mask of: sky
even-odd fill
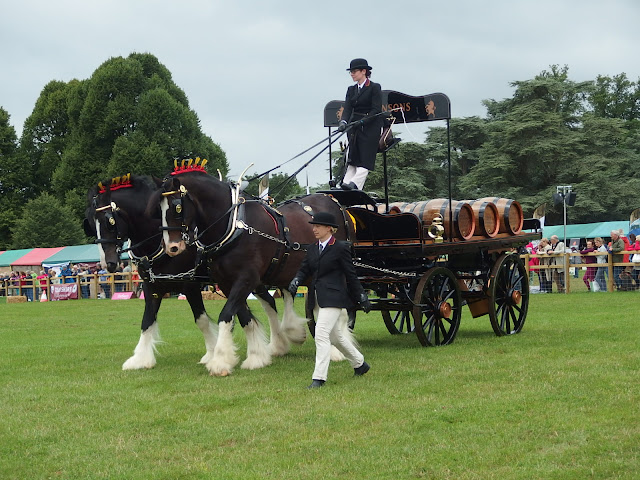
[[[346,71],[352,58],[365,58],[373,68],[371,78],[384,88],[416,96],[442,91],[450,98],[453,117],[486,116],[482,100],[512,98],[511,82],[529,80],[552,65],[568,66],[570,79],[577,82],[625,73],[633,82],[640,79],[637,48],[640,43],[640,1],[634,0],[445,0],[345,1],[265,0],[19,0],[0,0],[0,106],[7,111],[18,136],[44,86],[52,80],[88,79],[105,60],[134,52],[154,54],[170,71],[176,84],[184,91],[201,122],[201,129],[225,150],[233,178],[249,167],[248,173],[260,173],[280,165],[329,135],[323,123],[323,109],[330,100],[343,100],[351,79]],[[300,185],[327,183],[328,156],[324,153],[297,177]],[[394,127],[406,141],[424,142],[425,122]],[[291,174],[317,153],[317,149],[273,171]]]

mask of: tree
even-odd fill
[[[22,178],[26,199],[35,198],[40,192],[52,192],[52,181],[54,172],[60,163],[66,148],[70,133],[69,116],[69,98],[74,96],[81,95],[82,89],[79,81],[75,80],[68,84],[60,81],[51,81],[44,88],[36,102],[35,108],[25,122],[20,144],[20,151],[21,163],[24,172]]]
[[[477,198],[487,196],[500,196],[518,199],[529,213],[536,207],[541,197],[550,198],[553,192],[550,187],[555,184],[567,184],[573,181],[579,158],[584,155],[583,137],[579,127],[581,117],[585,110],[585,100],[590,82],[576,83],[568,80],[568,69],[552,66],[550,71],[544,71],[532,80],[512,83],[516,90],[513,98],[500,103],[493,101],[485,103],[490,113],[490,120],[487,124],[487,141],[480,147],[478,164],[470,170],[469,174],[460,179],[460,188],[466,198]]]
[[[593,110],[594,115],[605,118],[615,118],[630,121],[637,121],[640,116],[640,85],[629,80],[624,72],[613,77],[605,76],[598,76],[591,91],[589,92],[588,99]]]
[[[211,138],[203,134],[196,113],[190,109],[186,94],[173,82],[170,72],[153,55],[133,53],[126,58],[116,57],[105,61],[86,81],[50,82],[44,89],[31,116],[27,119],[21,142],[21,156],[30,173],[23,178],[27,200],[43,192],[53,192],[59,200],[69,198],[79,219],[84,210],[77,207],[83,202],[88,188],[97,181],[129,173],[162,176],[171,170],[175,158],[207,158],[209,170],[227,172],[228,166],[224,152]]]
[[[439,162],[435,162],[429,157],[427,149],[424,145],[412,142],[404,143],[402,142],[387,152],[387,171],[389,183],[389,195],[390,201],[415,201],[432,197],[438,189],[441,179],[438,174]],[[376,193],[380,198],[384,198],[384,167],[383,156],[379,153],[376,163],[375,170],[370,173],[367,179],[365,190]]]
[[[83,230],[72,209],[63,204],[54,196],[47,193],[42,194],[26,203],[22,217],[17,220],[13,229],[13,248],[25,248],[52,247],[79,244],[86,241]]]
[[[18,172],[21,171],[16,153],[17,149],[17,136],[15,130],[9,123],[10,116],[4,109],[0,107],[0,249],[4,250],[8,248],[11,242],[11,226],[15,223],[16,211],[21,203],[22,196],[19,187],[19,183],[20,176]]]
[[[479,150],[488,139],[487,120],[475,116],[458,119],[451,119],[449,127],[450,133],[452,169],[456,177],[465,175],[479,162]],[[437,126],[429,128],[425,142],[429,148],[430,154],[444,164],[447,160],[447,149],[448,140],[446,127]]]

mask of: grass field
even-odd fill
[[[495,338],[487,317],[472,320],[466,312],[454,345],[423,349],[413,335],[389,336],[378,313],[358,314],[356,333],[372,371],[358,379],[346,362],[332,363],[326,388],[306,391],[313,368],[314,344],[309,340],[265,369],[254,371],[237,370],[228,378],[213,378],[197,362],[204,353],[202,336],[192,321],[186,301],[166,300],[159,315],[163,340],[155,369],[122,372],[121,365],[131,354],[139,336],[142,302],[96,300],[0,305],[0,479],[422,479],[637,479],[640,475],[640,413],[638,308],[640,297],[636,291],[607,294],[533,295],[523,333],[510,337]],[[244,333],[237,327],[234,334],[244,356]],[[221,302],[206,302],[211,315],[217,314]]]

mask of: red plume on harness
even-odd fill
[[[129,188],[134,186],[131,183],[131,174],[129,173],[119,177],[115,177],[111,179],[111,184],[108,189],[111,191],[117,190],[123,188]],[[107,192],[107,188],[100,181],[98,184],[98,193],[102,194]]]
[[[200,160],[200,156],[195,159],[183,159],[180,166],[178,166],[178,159],[174,160],[174,169],[171,175],[178,175],[184,173],[196,171],[207,173],[204,167],[208,161],[205,159]]]

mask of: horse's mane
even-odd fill
[[[147,175],[133,175],[127,172],[127,174],[100,181],[89,189],[88,194],[89,199],[90,199],[101,193],[108,191],[114,191],[118,189],[130,187],[131,188],[138,189],[145,187],[151,190],[158,188],[160,180]]]

